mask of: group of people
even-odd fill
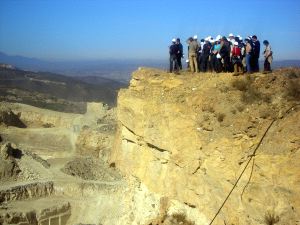
[[[259,72],[260,42],[255,34],[244,39],[240,35],[235,36],[231,33],[227,37],[219,35],[214,39],[210,36],[207,37],[198,41],[197,35],[189,38],[186,42],[188,46],[188,56],[186,61],[189,69],[193,72],[217,72],[215,73],[224,72],[235,72],[232,74],[237,75],[246,72],[248,73]],[[182,68],[182,58],[184,58],[183,50],[183,46],[181,43],[179,38],[173,38],[172,44],[169,48],[170,60],[170,72],[178,73]],[[273,58],[273,53],[270,45],[268,41],[264,40],[265,49],[263,53],[265,58],[264,65],[264,72],[266,73],[271,72],[271,65]]]

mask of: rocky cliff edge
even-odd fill
[[[300,69],[282,69],[270,74],[245,75],[236,77],[229,74],[192,74],[184,72],[180,75],[173,75],[157,69],[140,68],[133,73],[129,88],[121,90],[118,97],[118,137],[110,160],[125,174],[135,176],[152,191],[170,199],[175,199],[198,211],[201,224],[223,224],[245,225],[250,224],[280,224],[300,224],[300,131],[299,127]]]

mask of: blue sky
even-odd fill
[[[223,35],[227,35],[231,32],[243,36],[256,34],[261,41],[268,39],[273,48],[275,59],[300,59],[300,24],[300,0],[262,0],[236,1],[216,0],[212,1],[188,0],[62,0],[0,0],[0,51],[13,55],[20,55],[51,60],[58,60],[119,58],[130,59],[139,58],[162,59],[168,57],[168,47],[173,37],[179,37],[184,41],[190,36],[196,34],[200,37]]]

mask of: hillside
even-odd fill
[[[86,107],[86,102],[91,101],[102,102],[111,106],[115,105],[116,101],[117,91],[126,84],[104,78],[91,78],[87,77],[83,78],[74,78],[51,73],[26,71],[17,69],[10,69],[0,68],[0,95],[1,93],[0,101],[18,102],[28,104],[39,107],[68,112],[84,112]]]
[[[298,225],[300,221],[300,123],[300,69],[282,69],[269,74],[258,74],[235,76],[228,74],[193,74],[186,72],[176,75],[152,68],[140,68],[132,74],[130,86],[119,91],[117,107],[108,107],[102,103],[87,102],[85,113],[69,113],[50,110],[19,103],[0,102],[0,224],[20,224],[28,225],[49,224],[72,225],[76,224],[137,225]],[[39,91],[38,98],[34,91],[30,97],[41,105],[43,99],[51,104],[56,103],[60,109],[77,106],[81,102],[75,102],[77,95],[64,97],[61,86],[68,90],[82,90],[87,84],[57,75],[35,73],[16,70],[2,77],[7,83],[11,75],[14,85],[24,84]],[[48,84],[52,93],[61,95],[63,102],[49,102],[50,94],[46,95],[39,86],[46,88]],[[8,94],[23,101],[31,91],[18,91]],[[89,78],[87,82],[95,83],[98,79]],[[70,82],[77,85],[70,88]]]
[[[119,124],[117,141],[110,160],[125,174],[136,177],[152,191],[163,196],[166,202],[160,216],[156,221],[161,221],[157,224],[169,224],[161,222],[168,215],[174,214],[173,199],[177,200],[188,208],[182,207],[176,210],[197,224],[227,224],[233,225],[268,224],[294,225],[300,223],[300,166],[300,123],[300,69],[285,69],[266,75],[260,73],[235,77],[230,74],[192,74],[184,72],[179,75],[170,74],[154,69],[141,68],[133,74],[130,87],[119,92],[117,115]]]

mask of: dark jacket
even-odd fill
[[[220,54],[222,58],[229,57],[230,55],[230,46],[229,42],[224,42],[224,43],[221,48],[219,54],[220,52]]]
[[[208,56],[210,53],[211,48],[211,44],[210,43],[206,43],[203,45],[202,54],[203,55]]]
[[[172,55],[176,55],[180,52],[179,47],[178,45],[174,43],[175,44],[172,44],[169,48],[169,54]]]
[[[257,58],[259,58],[260,54],[260,42],[257,40],[252,42],[253,56]]]
[[[184,56],[183,55],[183,45],[180,43],[177,44],[179,51],[177,55],[180,57]]]

